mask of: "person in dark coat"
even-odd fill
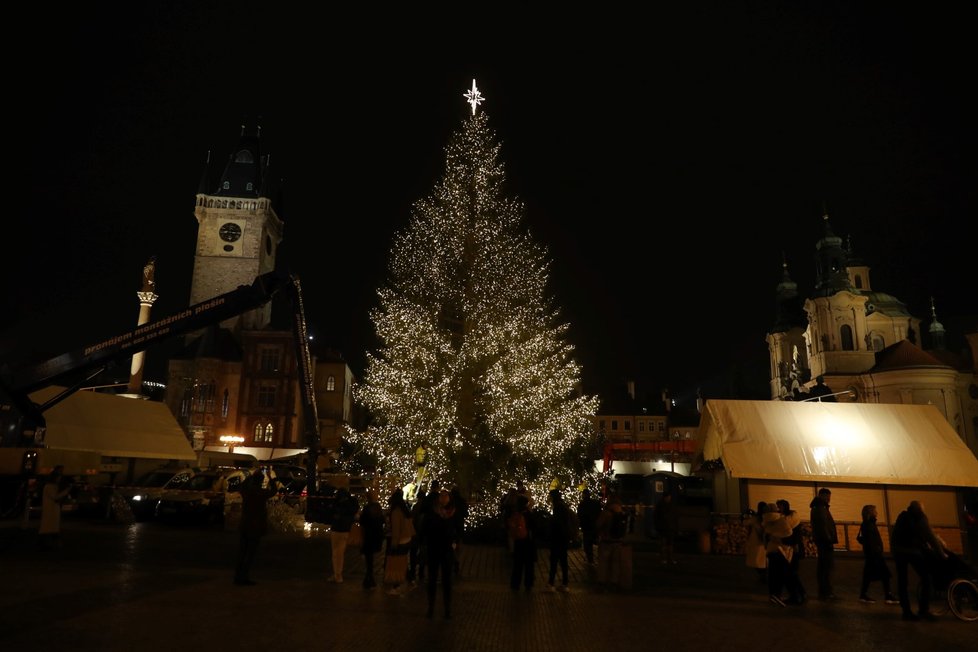
[[[433,618],[439,575],[441,580],[444,614],[445,619],[451,619],[451,607],[454,561],[458,533],[456,531],[455,506],[448,491],[442,490],[437,494],[437,502],[434,510],[425,517],[423,525],[428,567],[427,597],[428,601],[427,618]]]
[[[549,545],[550,557],[549,562],[548,591],[558,590],[562,592],[568,592],[568,551],[571,534],[570,511],[557,488],[549,491],[549,498],[552,505],[552,517],[549,538]],[[555,587],[555,583],[558,566],[561,573],[561,584]]]
[[[859,600],[866,603],[876,602],[868,594],[869,585],[873,581],[881,581],[884,589],[885,600],[886,604],[899,604],[897,598],[892,594],[890,586],[891,573],[885,561],[883,542],[877,524],[877,509],[875,505],[864,505],[862,509],[862,521],[857,536],[857,542],[862,545],[864,556],[864,563]]]
[[[462,495],[458,486],[453,486],[450,493],[451,497],[451,501],[454,508],[454,527],[456,538],[454,552],[454,571],[456,575],[460,575],[461,558],[463,546],[463,541],[465,529],[465,522],[469,515],[469,507],[468,503]]]
[[[408,582],[412,584],[423,582],[425,566],[423,532],[424,511],[427,501],[427,493],[423,488],[418,490],[415,503],[411,506],[411,516],[416,536],[413,537],[409,554]]]
[[[836,600],[832,585],[832,574],[834,566],[834,547],[838,542],[838,537],[835,522],[829,508],[831,492],[828,488],[822,487],[810,504],[810,520],[812,535],[817,551],[816,574],[818,586],[818,596],[820,600]]]
[[[240,526],[239,548],[233,584],[241,586],[250,586],[256,584],[249,576],[261,538],[267,533],[268,523],[267,500],[277,493],[278,480],[273,477],[269,477],[267,487],[263,487],[265,476],[261,469],[257,469],[240,483],[236,490],[241,495],[242,503]]]
[[[513,591],[518,591],[523,584],[527,592],[531,591],[534,584],[534,570],[537,559],[537,551],[535,537],[535,523],[532,513],[529,508],[530,500],[526,495],[518,495],[516,509],[509,515],[507,527],[508,533],[513,542],[513,563],[510,581],[510,586]],[[516,526],[522,519],[522,527]]]
[[[385,536],[385,516],[382,508],[377,499],[376,491],[372,489],[367,492],[367,502],[360,514],[359,520],[362,531],[362,537],[361,552],[364,556],[365,564],[365,574],[363,582],[363,589],[371,589],[375,587],[374,566],[375,555],[381,551]]]
[[[330,530],[332,573],[330,580],[337,583],[343,583],[344,560],[348,537],[353,524],[357,518],[360,510],[358,501],[346,488],[339,488],[336,494],[335,509]]]
[[[935,560],[947,560],[947,552],[932,530],[922,504],[915,500],[910,503],[907,509],[900,513],[891,532],[891,548],[894,558],[897,572],[898,594],[904,620],[913,621],[922,619],[934,620],[937,618],[929,611],[929,603],[933,585],[933,564]],[[908,567],[913,567],[920,579],[922,589],[919,598],[918,611],[915,615],[911,608],[908,585]]]
[[[674,542],[678,529],[678,518],[671,492],[665,492],[657,503],[654,510],[654,523],[656,531],[661,540],[661,563],[666,564],[677,564],[673,557]]]
[[[600,501],[592,497],[590,489],[583,489],[577,509],[577,514],[582,536],[582,543],[587,563],[591,565],[595,565],[594,546],[597,540],[597,521],[602,509]]]

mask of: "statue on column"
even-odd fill
[[[143,269],[143,282],[141,292],[155,292],[155,265],[156,257],[152,256]]]

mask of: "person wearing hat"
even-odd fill
[[[549,572],[548,591],[555,591],[568,592],[568,550],[571,533],[569,508],[563,499],[559,490],[553,488],[549,493],[549,498],[552,508],[552,517],[549,538],[550,559]],[[558,565],[561,572],[561,584],[555,588],[555,582]]]

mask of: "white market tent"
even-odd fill
[[[810,402],[710,400],[706,404],[700,427],[704,460],[721,459],[731,477],[741,478],[895,484],[900,485],[937,485],[953,487],[978,487],[978,460],[938,410],[933,405],[913,405]]]
[[[45,446],[55,449],[96,452],[107,458],[132,458],[165,461],[195,461],[197,456],[176,419],[164,403],[86,391],[78,391],[44,412],[46,423]],[[51,386],[30,394],[31,401],[41,404],[63,391],[63,387]]]
[[[807,517],[809,503],[820,486],[832,489],[832,511],[837,523],[859,524],[862,505],[871,504],[879,507],[881,524],[892,523],[911,500],[922,500],[934,525],[948,527],[947,536],[951,538],[962,525],[958,495],[963,488],[978,487],[978,460],[934,405],[873,404],[829,402],[747,401],[710,399],[705,405],[700,426],[703,460],[722,460],[723,471],[713,474],[716,512],[740,513],[762,501],[785,499]]]

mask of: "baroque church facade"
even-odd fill
[[[250,453],[261,459],[276,458],[306,450],[301,404],[299,367],[291,322],[292,310],[274,300],[187,336],[183,348],[168,361],[165,401],[182,426],[196,450],[231,450]],[[239,141],[214,185],[211,178],[209,155],[196,196],[194,213],[198,226],[190,302],[192,306],[251,283],[259,276],[282,267],[278,250],[285,236],[285,223],[278,211],[281,202],[273,198],[270,157],[261,152],[261,127],[251,131],[242,126]],[[327,460],[338,455],[342,432],[352,418],[352,371],[338,352],[311,347],[314,387],[319,419],[321,459]]]
[[[827,215],[823,215],[823,235],[816,244],[816,280],[812,295],[803,298],[784,264],[783,277],[776,290],[777,308],[775,324],[766,337],[769,352],[771,398],[775,400],[815,400],[821,393],[824,401],[902,404],[932,404],[940,411],[970,449],[978,456],[978,326],[966,335],[968,349],[958,352],[947,350],[944,326],[939,322],[933,300],[928,322],[910,313],[905,304],[893,296],[872,288],[869,266],[855,256],[851,246],[833,232]],[[927,337],[921,338],[922,328],[926,328]]]

